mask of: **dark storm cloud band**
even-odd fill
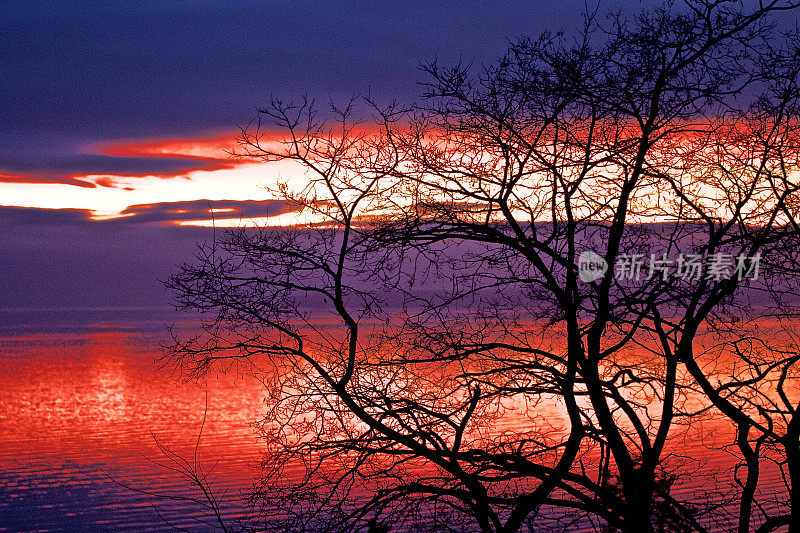
[[[58,226],[92,224],[103,226],[141,224],[170,225],[182,221],[207,220],[247,220],[252,218],[267,217],[295,211],[297,206],[284,200],[242,201],[193,200],[189,201],[142,204],[130,206],[121,213],[122,217],[97,221],[92,218],[93,213],[86,209],[53,209],[0,206],[0,223],[6,226]]]

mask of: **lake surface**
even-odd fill
[[[202,436],[197,449],[200,467],[210,472],[230,520],[242,509],[240,494],[256,477],[260,446],[249,423],[256,418],[262,401],[260,384],[238,375],[211,376],[203,382],[184,383],[153,362],[160,356],[159,343],[167,339],[164,325],[175,318],[153,310],[88,309],[0,312],[0,531],[60,531],[173,530],[168,523],[193,530],[210,530],[202,506],[186,501],[166,499],[130,490],[135,489],[168,496],[196,497],[200,495],[185,479],[162,465],[171,465],[155,442],[193,462],[198,435],[205,419]]]
[[[156,363],[161,354],[159,344],[168,340],[166,325],[182,318],[164,310],[140,309],[0,310],[0,531],[172,531],[174,526],[194,531],[214,530],[203,507],[187,499],[202,497],[198,489],[173,469],[165,450],[187,460],[208,472],[227,520],[234,522],[247,509],[240,495],[257,479],[261,447],[251,423],[259,417],[264,398],[261,383],[236,373],[210,375],[203,381],[186,382]],[[711,418],[672,440],[673,459],[681,463],[684,476],[673,486],[673,494],[688,500],[703,500],[709,488],[733,490],[733,434],[728,424]],[[783,486],[778,470],[768,465],[763,473],[760,501],[781,505]],[[731,523],[724,519],[707,524],[712,531],[726,531]],[[517,423],[527,423],[523,412]],[[560,416],[555,408],[550,418]]]

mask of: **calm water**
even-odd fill
[[[169,523],[194,530],[211,529],[197,519],[204,518],[200,505],[137,493],[120,485],[171,496],[199,496],[182,477],[156,463],[168,463],[155,441],[191,461],[205,412],[206,421],[198,451],[201,468],[213,468],[211,476],[231,519],[241,507],[240,492],[253,481],[259,454],[258,442],[247,423],[257,417],[262,398],[258,384],[236,375],[211,376],[205,382],[182,383],[153,363],[159,354],[158,342],[166,339],[163,324],[171,317],[148,310],[104,310],[1,312],[0,317],[0,531],[60,531],[171,530]]]
[[[175,472],[156,443],[193,462],[196,444],[200,467],[213,470],[211,476],[228,520],[235,521],[245,508],[240,495],[256,478],[261,446],[248,422],[258,418],[264,395],[258,382],[236,374],[210,376],[203,382],[184,383],[154,363],[160,354],[159,343],[166,340],[165,324],[176,320],[173,314],[145,309],[86,309],[80,310],[0,311],[0,531],[168,531],[173,525],[195,531],[211,530],[202,507],[186,500],[167,500],[156,495],[194,498],[201,494]],[[672,441],[669,461],[677,461],[684,476],[673,486],[674,494],[689,500],[704,500],[707,489],[733,489],[732,430],[718,420],[707,420]],[[765,468],[760,501],[781,501],[782,484],[776,468]],[[726,531],[731,523],[708,523],[709,530]],[[522,413],[517,421],[509,421],[507,430],[528,420]],[[556,408],[550,418],[560,417]],[[201,425],[204,431],[197,446]]]

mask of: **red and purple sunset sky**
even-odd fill
[[[257,107],[272,96],[288,99],[307,94],[320,100],[344,101],[353,94],[368,93],[379,102],[413,101],[424,91],[418,66],[423,61],[487,63],[502,55],[510,40],[547,31],[571,31],[579,26],[585,3],[549,1],[542,2],[495,3],[395,3],[183,2],[42,3],[4,2],[0,8],[0,219],[0,308],[152,305],[167,301],[160,282],[175,264],[187,259],[196,241],[208,237],[209,229],[190,226],[209,219],[212,208],[217,222],[283,214],[288,206],[271,198],[265,187],[298,171],[284,164],[255,164],[228,156],[238,129],[254,118]],[[648,8],[648,2],[604,2],[603,10],[637,11]]]
[[[402,9],[391,3],[349,4],[302,2],[135,2],[75,3],[4,2],[0,7],[0,222],[0,307],[13,308],[158,305],[168,301],[159,280],[165,278],[173,266],[189,257],[195,241],[205,239],[210,230],[178,226],[207,218],[213,206],[216,219],[266,216],[284,212],[285,205],[271,200],[264,187],[294,171],[277,165],[258,166],[230,158],[225,150],[233,146],[236,130],[254,118],[257,107],[270,97],[295,98],[306,93],[321,100],[341,100],[368,91],[379,100],[411,100],[421,95],[419,63],[430,59],[483,63],[501,56],[511,38],[557,28],[581,15],[584,2],[491,3],[407,3]]]

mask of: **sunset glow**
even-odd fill
[[[297,533],[800,533],[800,0],[692,0],[487,2],[44,2],[0,2],[0,531]]]

